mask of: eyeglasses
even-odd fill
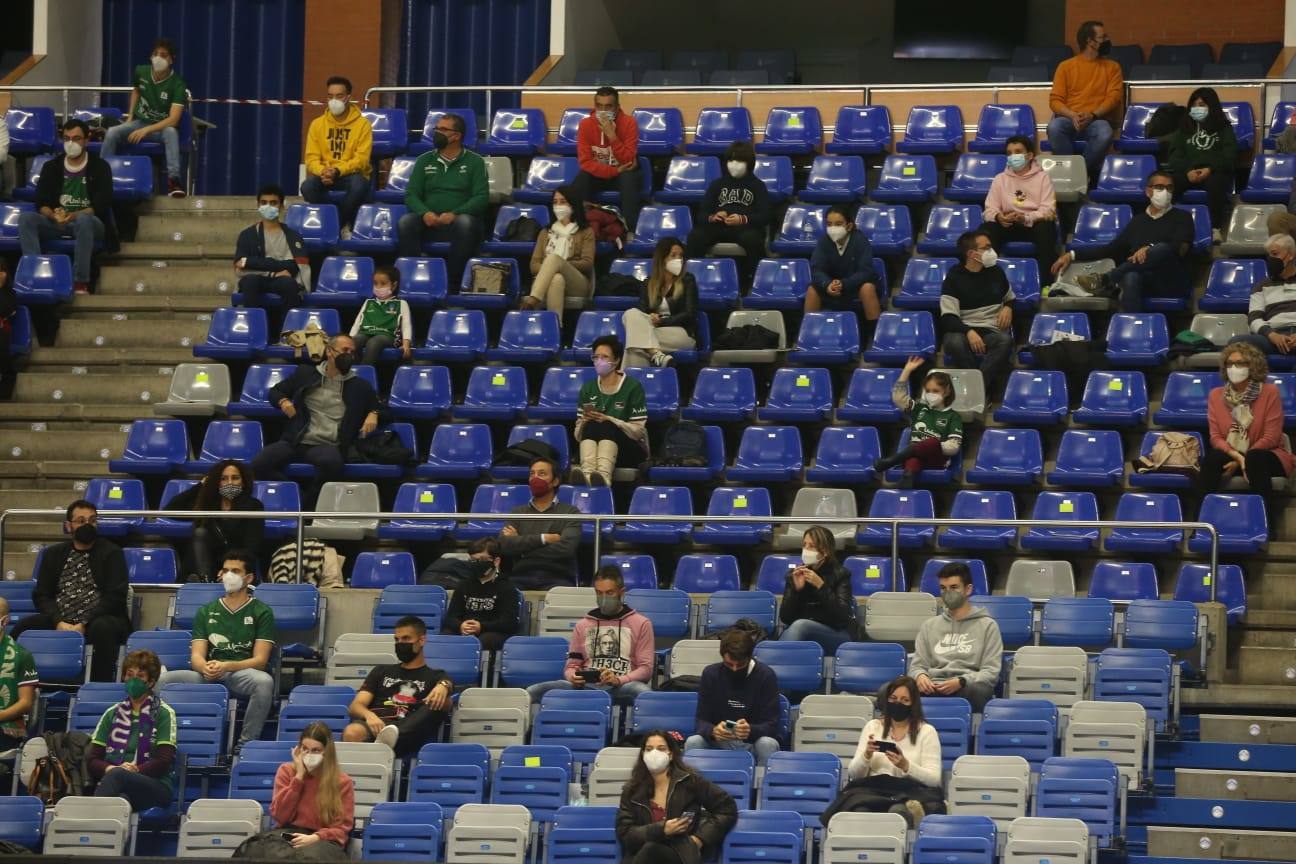
[[[434,131],[443,133],[444,134],[455,134],[459,130],[452,128],[437,126]]]
[[[91,516],[87,517],[80,517],[70,520],[70,524],[77,526],[88,524],[97,524],[97,516]]]
[[[1148,187],[1156,191],[1166,191],[1173,192],[1174,188],[1173,184],[1153,184]]]

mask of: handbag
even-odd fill
[[[504,293],[506,281],[511,276],[512,266],[511,262],[495,261],[474,263],[471,268],[471,275],[468,293],[495,294]]]

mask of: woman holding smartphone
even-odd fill
[[[293,749],[291,762],[280,766],[275,777],[270,813],[278,831],[297,850],[321,844],[313,858],[347,860],[345,849],[354,821],[354,785],[352,779],[340,770],[330,728],[325,723],[317,721],[310,724],[302,731],[297,746]]]
[[[727,834],[737,821],[737,806],[729,794],[697,773],[682,761],[682,738],[677,732],[656,730],[647,734],[641,754],[623,791],[616,819],[616,833],[622,849],[622,864],[699,864],[705,858],[717,855]]]
[[[569,478],[572,485],[611,486],[614,469],[618,467],[636,468],[648,457],[647,416],[646,396],[642,384],[618,369],[625,350],[616,336],[606,335],[593,340],[590,356],[597,376],[583,384],[578,395],[578,412],[573,435],[579,443],[579,463],[571,468]]]

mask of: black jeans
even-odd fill
[[[756,267],[765,252],[765,233],[763,229],[746,225],[736,226],[729,226],[722,223],[702,222],[688,234],[686,248],[686,258],[693,259],[705,257],[712,246],[718,243],[736,243],[743,248],[745,256],[737,260],[741,285],[748,285],[752,281]]]
[[[1253,450],[1245,452],[1246,477],[1250,481],[1250,492],[1268,497],[1273,495],[1273,480],[1287,477],[1278,457],[1270,450]],[[1233,460],[1222,451],[1211,447],[1203,457],[1199,481],[1203,494],[1219,491],[1223,481],[1223,469]]]
[[[132,811],[136,812],[155,807],[167,807],[172,801],[172,792],[165,784],[158,780],[126,769],[112,769],[103,778],[95,789],[94,796],[99,797],[118,797],[126,799],[130,803]]]
[[[1186,173],[1175,174],[1174,179],[1176,198],[1181,199],[1184,192],[1190,189],[1203,189],[1206,193],[1212,228],[1222,230],[1226,228],[1231,207],[1234,178],[1233,174],[1221,173],[1213,170],[1205,180],[1195,184],[1189,181]]]
[[[1029,242],[1034,245],[1041,285],[1051,284],[1054,278],[1049,270],[1056,259],[1057,237],[1057,226],[1053,220],[1040,220],[1029,226],[1019,222],[1007,227],[1000,225],[997,221],[991,220],[983,223],[978,230],[983,231],[990,236],[992,245],[1003,256],[1003,246],[1009,242]]]
[[[662,841],[648,841],[639,849],[631,860],[631,864],[692,864],[701,860],[700,851],[694,842],[685,835],[678,835],[674,838],[669,837]]]
[[[86,625],[85,640],[93,649],[91,664],[91,681],[110,682],[116,679],[119,649],[125,642],[130,630],[130,625],[127,619],[109,615],[99,615]],[[26,630],[54,630],[59,622],[54,616],[38,613],[29,616],[13,626],[11,634],[15,639]]]
[[[449,716],[447,711],[434,711],[425,705],[421,705],[394,724],[400,731],[394,750],[397,757],[402,757],[414,754],[425,744],[435,740],[439,730]]]
[[[641,205],[641,186],[643,177],[640,170],[636,168],[619,174],[612,178],[600,178],[583,171],[579,172],[571,184],[574,191],[583,201],[590,202],[594,192],[615,191],[620,194],[621,204],[621,213],[632,233],[635,229]]]
[[[302,504],[304,509],[314,509],[323,483],[340,480],[345,464],[341,451],[337,445],[294,445],[284,440],[267,445],[254,457],[250,466],[255,476],[271,480],[287,480],[280,470],[289,463],[296,461],[307,462],[315,467],[315,476],[302,491]]]

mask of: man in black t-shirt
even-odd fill
[[[416,753],[422,745],[433,740],[449,715],[454,683],[442,670],[429,668],[425,662],[426,624],[417,616],[406,616],[397,621],[394,631],[396,653],[399,663],[377,666],[368,675],[348,710],[354,721],[344,729],[343,740],[358,742],[378,741],[392,748],[398,757]]]

